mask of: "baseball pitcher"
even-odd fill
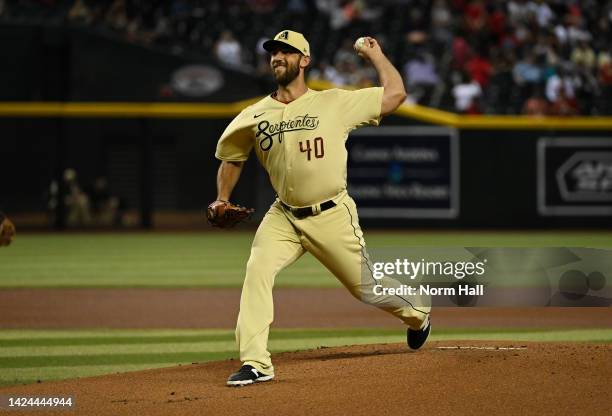
[[[391,114],[407,97],[401,76],[383,53],[377,41],[371,37],[360,38],[355,44],[356,52],[375,66],[382,86],[353,91],[334,89],[317,92],[306,87],[304,73],[311,61],[309,44],[302,34],[289,30],[284,30],[263,45],[270,54],[270,66],[278,86],[275,92],[245,109],[228,125],[217,144],[216,157],[221,160],[217,179],[218,199],[209,206],[208,217],[212,224],[222,226],[235,223],[231,219],[245,217],[245,209],[227,202],[252,149],[268,173],[278,197],[264,217],[254,238],[242,291],[236,334],[242,368],[228,378],[227,385],[240,386],[274,379],[274,370],[267,346],[270,325],[273,321],[273,286],[276,275],[306,252],[313,254],[357,299],[364,301],[372,286],[362,278],[362,272],[368,270],[369,262],[354,200],[347,193],[347,153],[345,142],[350,131],[361,126],[378,125],[382,116]],[[429,307],[422,307],[406,298],[406,304],[369,302],[399,318],[408,326],[407,341],[410,348],[417,349],[423,345],[430,332]]]

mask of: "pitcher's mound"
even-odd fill
[[[235,360],[192,365],[91,378],[0,389],[0,394],[15,393],[22,395],[70,395],[75,397],[77,413],[89,415],[226,415],[385,415],[490,414],[501,415],[532,414],[612,414],[612,401],[609,396],[609,383],[612,378],[612,344],[525,343],[455,341],[429,343],[419,352],[410,352],[405,345],[393,344],[338,347],[275,355],[276,380],[240,388],[225,387],[225,379],[241,365]],[[63,410],[56,414],[71,414]]]

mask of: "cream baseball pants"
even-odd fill
[[[273,300],[273,287],[276,275],[307,252],[316,257],[357,299],[371,304],[399,318],[411,328],[418,329],[425,325],[430,308],[408,300],[401,305],[372,295],[372,288],[375,282],[368,273],[369,262],[361,229],[358,222],[356,206],[352,198],[345,192],[336,199],[336,206],[317,215],[299,219],[283,207],[278,200],[272,205],[259,226],[253,241],[240,301],[240,308],[236,330],[236,341],[239,348],[241,361],[254,367],[263,374],[272,375],[274,370],[267,346],[270,326],[274,319]],[[386,286],[396,285],[393,281]]]

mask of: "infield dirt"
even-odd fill
[[[0,394],[35,395],[65,394],[75,396],[76,411],[43,412],[47,414],[118,415],[336,415],[415,415],[484,414],[506,415],[527,414],[612,415],[612,403],[609,399],[609,377],[612,372],[612,344],[523,343],[455,341],[430,343],[419,352],[409,352],[405,345],[395,344],[323,348],[318,350],[279,354],[275,356],[276,380],[240,388],[231,388],[224,385],[225,378],[240,365],[237,361],[231,360],[81,379],[6,388],[0,389]],[[443,348],[461,346],[466,349]]]
[[[224,383],[228,375],[239,367],[239,361],[230,360],[72,380],[0,388],[0,394],[49,396],[70,395],[75,397],[76,409],[42,413],[64,415],[272,415],[415,415],[482,414],[490,415],[541,414],[581,414],[612,415],[609,386],[612,369],[612,344],[562,343],[514,343],[502,341],[429,342],[421,351],[412,352],[403,344],[348,346],[289,353],[275,354],[276,380],[242,388],[227,388]],[[2,289],[0,293],[0,328],[228,328],[233,326],[238,308],[239,289]],[[274,292],[277,306],[275,327],[399,327],[397,322],[386,314],[356,301],[342,289],[279,289]],[[612,327],[612,310],[607,308],[437,308],[432,313],[436,327],[557,328]],[[0,414],[38,414],[42,412],[9,412],[0,410]]]

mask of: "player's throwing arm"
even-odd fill
[[[401,76],[397,70],[384,54],[378,42],[374,38],[368,37],[361,37],[354,43],[354,48],[358,55],[368,61],[370,61],[377,71],[381,85],[384,89],[381,107],[381,116],[385,116],[393,112],[397,107],[403,103],[407,96],[405,88]]]

